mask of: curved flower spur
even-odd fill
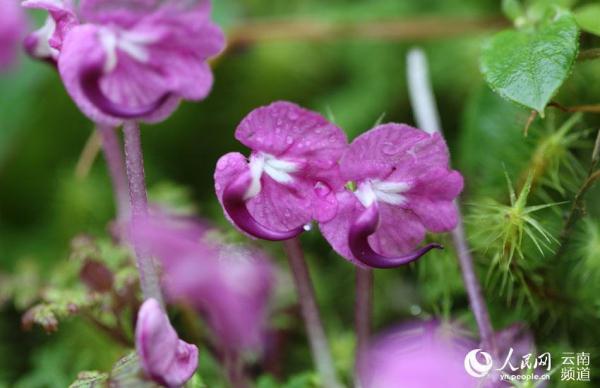
[[[207,96],[212,86],[213,78],[207,59],[220,53],[225,45],[222,30],[210,20],[211,4],[209,0],[185,1],[181,0],[117,1],[82,0],[77,6],[66,0],[26,0],[24,6],[49,11],[49,17],[44,27],[30,35],[26,41],[27,51],[35,57],[55,62],[68,92],[81,110],[95,123],[118,127],[126,119],[137,119],[147,122],[160,122],[173,112],[181,99],[200,100]]]
[[[430,244],[413,252],[413,249],[424,239],[426,230],[440,232],[451,230],[457,224],[457,213],[452,201],[463,190],[463,177],[456,171],[449,169],[448,150],[442,137],[438,133],[431,135],[403,124],[384,124],[371,130],[355,139],[340,159],[340,172],[342,180],[350,182],[345,189],[337,192],[338,210],[336,217],[320,224],[322,233],[336,251],[341,255],[359,266],[374,268],[393,268],[416,260],[433,248],[441,248],[440,244]]]
[[[251,237],[274,241],[288,240],[300,234],[313,219],[323,223],[334,217],[337,212],[337,202],[335,198],[335,189],[340,183],[337,161],[347,146],[346,137],[342,130],[315,113],[288,102],[277,102],[254,110],[241,122],[235,133],[235,138],[253,150],[248,159],[239,153],[229,153],[219,159],[215,174],[215,189],[227,216],[236,227]]]

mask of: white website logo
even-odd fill
[[[474,349],[468,353],[465,357],[464,362],[464,366],[467,373],[472,376],[478,378],[484,377],[489,373],[493,366],[493,362],[492,358],[490,354],[480,349]],[[482,355],[484,359],[484,363],[480,362],[477,356],[478,354]]]

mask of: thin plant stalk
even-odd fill
[[[459,204],[455,201],[458,217],[457,227],[452,232],[452,237],[459,261],[462,275],[471,308],[478,326],[482,347],[492,353],[496,355],[496,347],[493,329],[490,319],[488,309],[482,293],[480,284],[475,273],[473,259],[465,235],[463,219]],[[428,73],[427,59],[423,51],[419,49],[413,49],[408,53],[407,64],[407,72],[410,95],[416,123],[423,130],[429,133],[442,133],[439,116]]]
[[[317,305],[313,286],[310,277],[309,271],[305,261],[303,251],[298,238],[283,241],[283,245],[292,271],[300,305],[310,345],[311,350],[316,367],[321,377],[324,387],[331,388],[337,388],[341,386],[337,379],[333,361]]]
[[[234,388],[245,388],[249,387],[249,386],[244,370],[244,366],[243,361],[239,355],[235,354],[225,356],[224,364],[228,377],[229,381]]]
[[[371,321],[373,297],[373,270],[360,268],[356,267],[355,292],[355,321],[356,343],[356,350],[355,361],[356,359],[355,371],[358,371],[358,365],[361,355],[367,347],[369,342],[371,331]],[[358,380],[355,386],[359,386]]]
[[[143,162],[143,158],[139,125],[136,122],[130,121],[125,123],[123,128],[124,134],[126,169],[128,180],[129,192],[131,211],[131,225],[134,229],[136,225],[148,212],[148,205]],[[140,282],[143,294],[145,300],[152,298],[156,299],[164,309],[164,304],[160,286],[158,273],[154,260],[151,255],[142,248],[139,244],[134,241],[134,249],[136,256],[136,263],[140,276]]]
[[[117,219],[120,221],[126,221],[129,217],[129,202],[128,179],[126,174],[122,148],[115,128],[99,125],[96,130],[98,131],[101,137],[102,148],[112,183],[117,211]]]

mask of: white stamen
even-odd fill
[[[298,170],[298,166],[294,163],[286,160],[278,159],[274,156],[266,153],[261,153],[252,156],[250,160],[250,171],[252,179],[251,185],[245,195],[245,199],[251,198],[257,195],[261,190],[261,177],[263,172],[277,182],[283,184],[288,184],[292,183],[294,179],[291,174]]]
[[[114,32],[108,29],[102,29],[100,32],[100,42],[105,52],[106,56],[104,67],[104,73],[110,73],[115,69],[117,65],[117,55],[116,51],[117,43],[117,38]]]
[[[34,33],[37,39],[33,54],[37,57],[46,58],[55,58],[58,54],[58,50],[57,50],[49,45],[49,40],[53,35],[56,28],[56,24],[53,18],[49,16],[42,27]]]
[[[260,192],[262,187],[261,182],[261,177],[264,170],[264,158],[260,156],[252,156],[249,164],[251,177],[252,178],[250,187],[248,189],[245,195],[245,199],[251,198],[255,196]]]
[[[410,184],[403,182],[395,182],[375,180],[361,183],[355,193],[355,194],[363,206],[368,207],[372,205],[375,201],[379,201],[393,205],[403,205],[406,201],[406,197],[401,194],[412,188]]]
[[[120,49],[128,54],[133,58],[140,62],[147,62],[149,59],[149,54],[147,50],[143,46],[138,43],[122,38],[124,39],[119,39],[118,44],[119,49]]]
[[[121,50],[132,58],[143,63],[149,60],[150,55],[145,46],[156,41],[156,37],[151,35],[127,32],[125,31],[115,31],[111,29],[105,28],[100,31],[100,41],[106,54],[106,58],[104,66],[104,72],[109,73],[116,68],[118,61],[117,49]]]

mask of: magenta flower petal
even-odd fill
[[[344,190],[338,193],[338,211],[336,217],[320,224],[324,236],[338,253],[358,265],[369,265],[380,268],[412,261],[437,245],[431,245],[415,252],[416,247],[423,239],[427,229],[433,232],[449,231],[456,226],[457,214],[452,200],[462,191],[462,178],[458,172],[450,170],[448,166],[448,151],[442,138],[437,134],[431,135],[405,125],[387,124],[373,129],[354,140],[340,160],[340,171],[342,180],[355,182],[356,191]],[[365,253],[357,258],[357,252]]]
[[[368,239],[376,232],[379,222],[379,213],[378,206],[374,204],[365,209],[354,221],[350,228],[348,239],[350,251],[354,257],[367,266],[373,268],[393,268],[410,263],[417,260],[433,248],[441,249],[443,247],[438,244],[430,244],[416,251],[407,254],[396,256],[384,256],[374,251]]]
[[[113,126],[121,124],[123,120],[135,118],[147,122],[162,121],[173,112],[181,99],[200,100],[209,95],[213,82],[213,75],[206,61],[223,50],[225,43],[224,33],[210,19],[210,1],[206,0],[186,2],[180,1],[82,1],[78,7],[66,7],[71,3],[52,2],[48,0],[28,0],[29,6],[46,9],[50,13],[49,24],[29,37],[27,45],[32,53],[41,55],[46,47],[51,58],[58,61],[59,70],[67,90],[80,109],[95,122]]]
[[[276,240],[286,239],[301,232],[303,227],[314,219],[321,221],[331,220],[337,212],[336,190],[341,184],[337,162],[346,146],[346,137],[342,131],[319,115],[288,102],[278,102],[256,109],[243,120],[236,131],[236,138],[253,150],[248,161],[240,154],[227,154],[218,161],[215,176],[215,186],[218,197],[229,219],[242,231],[254,237]],[[225,195],[234,192],[238,201],[231,201],[234,197]],[[234,202],[239,210],[235,212],[230,211]],[[244,214],[238,220],[237,214]],[[244,220],[252,220],[245,225]]]
[[[198,350],[196,346],[187,343],[179,339],[166,314],[162,309],[157,301],[153,299],[148,299],[142,305],[139,311],[136,329],[136,346],[142,368],[155,381],[169,387],[179,387],[192,377],[198,365]]]
[[[479,381],[466,373],[464,366],[464,360],[466,353],[476,347],[474,343],[459,336],[453,328],[434,322],[407,324],[374,339],[361,357],[359,363],[359,375],[362,388],[394,388],[401,387],[420,388],[443,387],[457,387],[466,388],[479,386]]]
[[[25,47],[28,54],[35,58],[56,62],[66,36],[72,28],[79,24],[78,18],[73,3],[69,0],[26,0],[21,4],[27,8],[44,10],[48,12],[48,16],[43,27],[29,34],[25,41]]]
[[[20,42],[25,32],[27,24],[24,12],[19,5],[18,1],[14,0],[0,0],[0,71],[9,68],[15,60],[20,46]]]
[[[273,230],[266,227],[256,220],[250,212],[246,199],[246,193],[251,185],[252,177],[247,165],[243,160],[236,168],[236,163],[240,158],[244,159],[242,155],[236,153],[225,155],[218,163],[217,171],[219,171],[219,166],[230,166],[234,168],[234,172],[239,166],[239,173],[236,174],[226,168],[222,168],[223,173],[227,178],[223,178],[222,174],[218,173],[215,176],[215,180],[223,183],[217,183],[217,187],[218,196],[225,211],[227,218],[237,227],[243,232],[253,238],[257,238],[274,241],[279,241],[292,238],[303,232],[303,228],[299,227],[288,230]]]

